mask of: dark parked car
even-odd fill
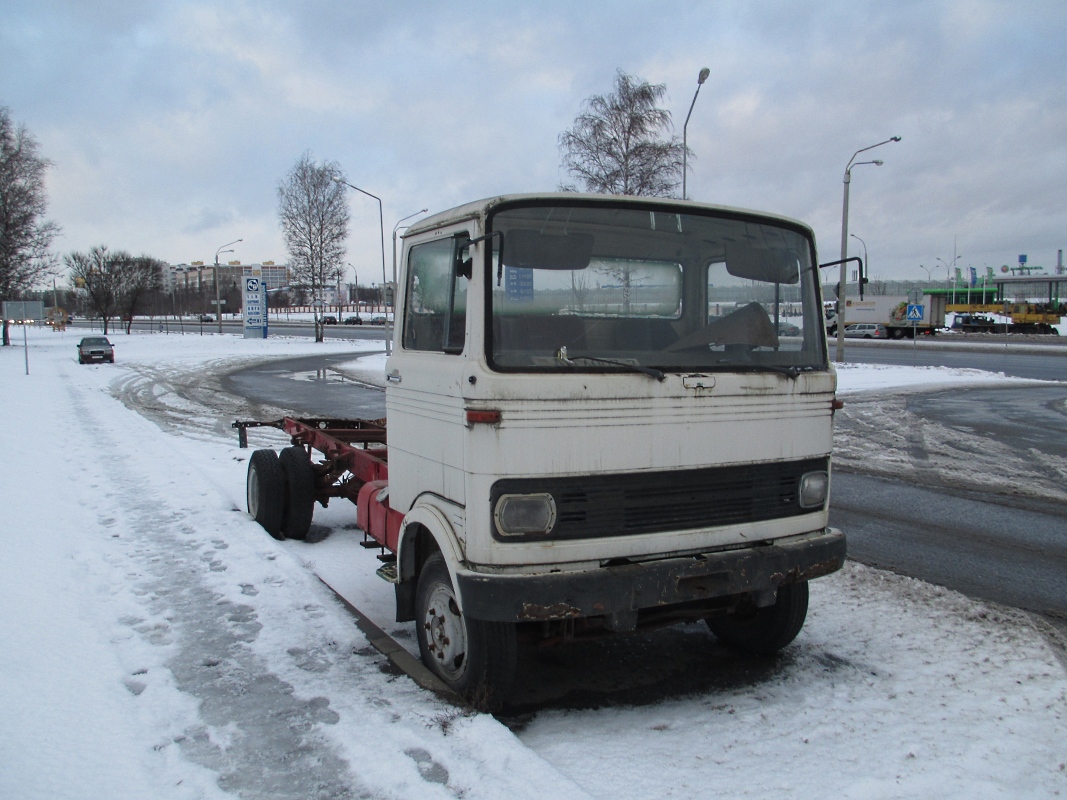
[[[369,319],[369,324],[374,325],[384,325],[388,322],[384,316],[376,316]]]
[[[114,349],[107,337],[85,337],[78,343],[78,360],[80,364],[96,361],[114,363]]]
[[[344,319],[344,325],[362,325],[363,323],[361,318],[357,316],[349,316]]]
[[[336,316],[330,315],[326,315],[322,317],[322,324],[327,325],[338,324],[338,320]]]
[[[213,316],[208,314],[203,314],[199,316],[199,322],[213,322],[215,321]]]

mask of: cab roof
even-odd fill
[[[576,202],[614,206],[627,205],[638,207],[654,207],[676,212],[685,213],[713,211],[739,215],[751,215],[800,227],[811,232],[810,226],[789,217],[748,209],[708,204],[690,200],[637,196],[567,192],[551,192],[547,193],[519,193],[492,197],[468,203],[437,213],[418,221],[407,228],[404,237],[415,235],[431,230],[482,217],[494,207],[505,203],[539,201],[560,201],[566,203]]]

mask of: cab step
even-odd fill
[[[391,562],[382,565],[376,572],[378,576],[389,583],[397,584],[399,581],[397,566],[395,562]]]

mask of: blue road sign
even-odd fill
[[[907,320],[910,322],[921,322],[923,318],[924,306],[920,304],[909,304],[907,307]]]

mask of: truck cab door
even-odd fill
[[[392,507],[406,512],[420,493],[431,492],[463,506],[464,502],[464,442],[465,424],[462,380],[469,342],[468,325],[468,286],[471,274],[467,253],[468,231],[464,228],[433,233],[406,246],[402,275],[396,347],[386,366],[387,386],[386,395],[390,472],[390,498]]]

